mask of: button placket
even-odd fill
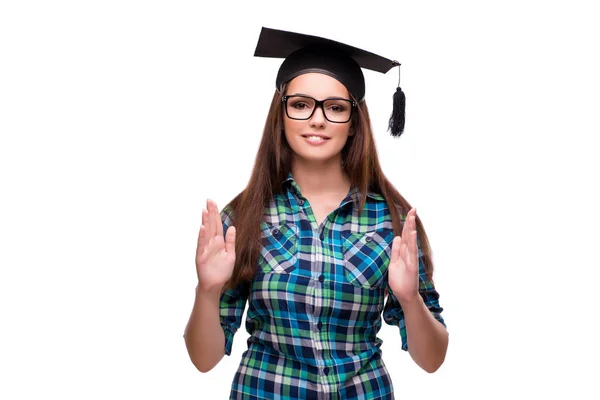
[[[323,241],[324,237],[323,232],[319,233],[319,229],[313,225],[313,230],[312,234],[314,243],[311,269],[314,285],[314,289],[311,294],[315,305],[312,311],[312,320],[313,318],[311,333],[314,349],[315,360],[320,366],[320,384],[324,386],[329,385],[329,380],[327,375],[323,372],[325,367],[324,350],[324,344],[321,332],[323,324],[320,320],[322,318],[324,302],[323,293],[323,282],[325,281],[324,268]],[[323,395],[329,392],[326,389]]]

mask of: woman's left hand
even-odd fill
[[[419,294],[419,268],[416,225],[416,209],[412,208],[407,215],[401,235],[395,237],[392,243],[391,259],[388,270],[388,278],[389,286],[400,303],[407,302],[411,302],[418,298]]]

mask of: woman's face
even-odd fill
[[[326,119],[322,108],[316,107],[311,117],[306,120],[298,120],[289,118],[284,109],[284,124],[285,136],[296,157],[307,160],[324,162],[339,158],[348,137],[352,135],[350,131],[351,122],[339,123],[331,122]],[[330,76],[318,73],[307,73],[292,79],[288,84],[286,92],[287,96],[301,95],[308,96],[321,101],[330,98],[337,98],[350,99],[348,91],[344,85]],[[288,107],[294,107],[298,110],[306,109],[307,105],[302,103],[294,103],[295,99],[288,99]],[[341,106],[336,104],[323,107],[331,109],[329,116],[341,112]]]

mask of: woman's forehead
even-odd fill
[[[308,95],[316,98],[337,97],[349,98],[349,93],[346,87],[336,79],[324,73],[311,72],[309,73],[302,74],[294,78],[288,83],[286,93],[289,95],[298,93]]]

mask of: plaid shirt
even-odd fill
[[[248,345],[232,383],[230,399],[394,399],[392,381],[381,358],[381,340],[376,335],[381,327],[381,314],[388,324],[398,326],[404,351],[408,349],[403,312],[387,281],[387,271],[394,234],[388,206],[383,196],[369,192],[362,215],[358,215],[359,193],[354,188],[334,211],[318,226],[310,205],[302,196],[298,186],[290,174],[284,183],[284,193],[276,195],[265,210],[265,218],[261,225],[262,247],[254,282],[222,293],[220,304],[221,323],[225,336],[225,354],[230,355],[234,334],[241,325],[244,308],[248,302],[246,329],[249,334]],[[420,295],[435,318],[445,325],[438,300],[439,296],[432,283],[425,276],[419,248]],[[232,223],[229,207],[224,207],[221,215],[225,231]],[[390,295],[385,299],[386,287]]]

